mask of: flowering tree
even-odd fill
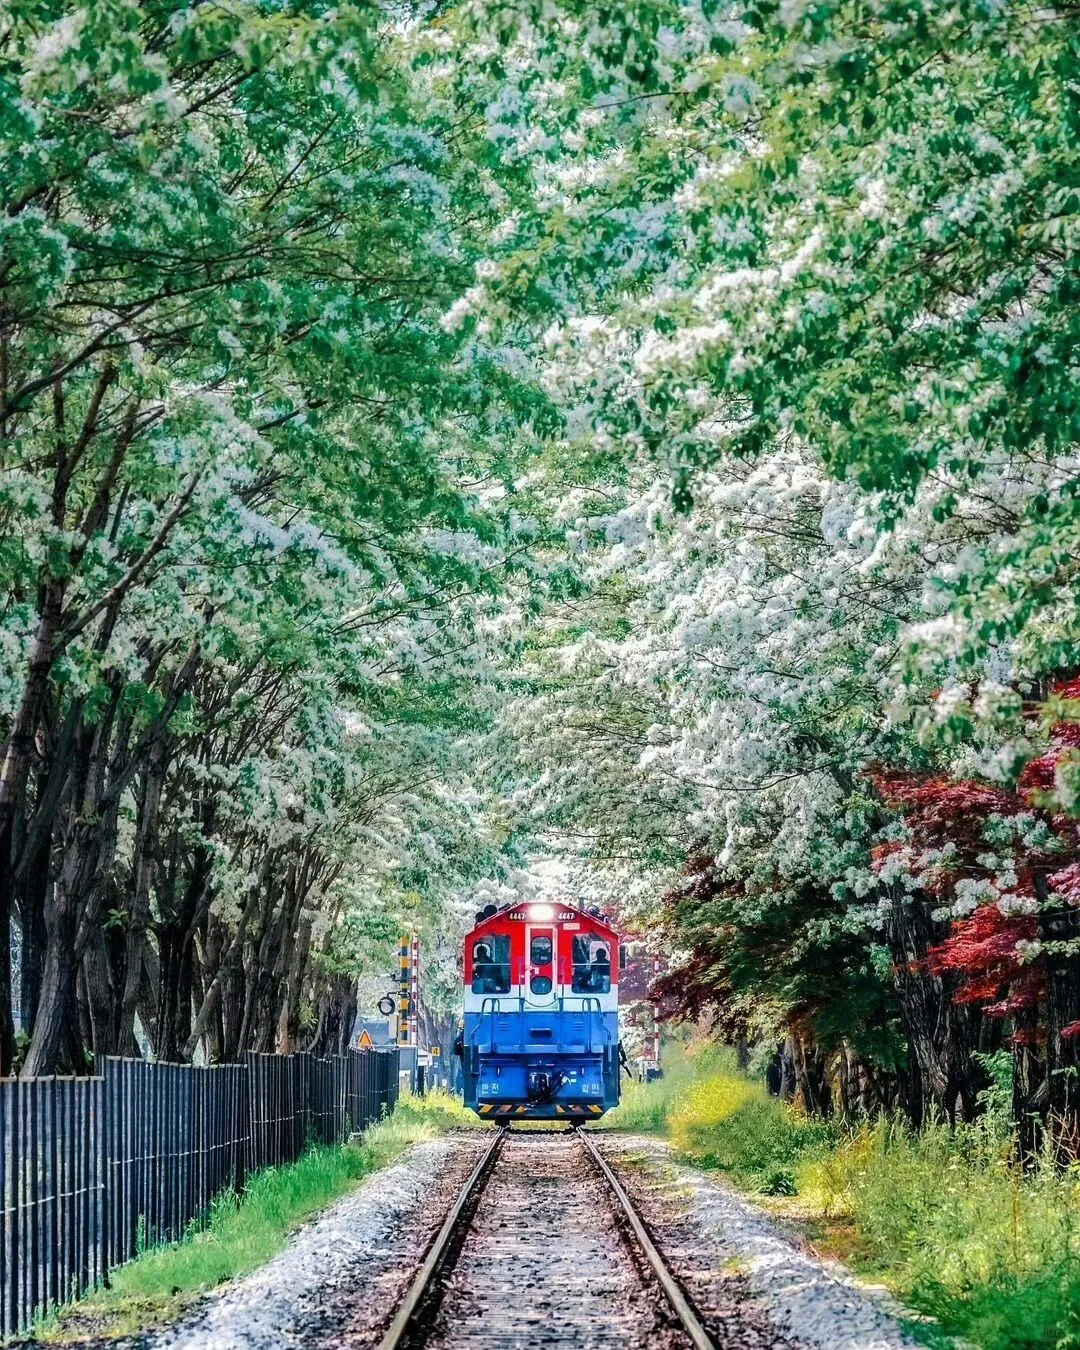
[[[472,715],[466,684],[478,658],[475,622],[513,572],[521,543],[506,512],[482,503],[477,488],[502,479],[506,436],[542,403],[500,354],[440,324],[470,271],[468,232],[488,211],[483,168],[435,77],[418,72],[408,37],[367,6],[186,7],[97,0],[85,6],[9,6],[0,61],[4,210],[0,238],[0,809],[0,939],[15,915],[23,934],[23,1000],[33,1028],[24,1073],[80,1067],[85,1050],[133,1052],[137,1020],[160,1053],[226,1055],[269,1044],[311,999],[323,1026],[334,930],[359,891],[410,871],[437,874],[430,821],[447,832],[440,847],[474,865],[457,837],[469,814],[415,790],[461,770],[452,753],[455,724]],[[0,1069],[12,1062],[7,962],[0,962]]]
[[[534,207],[510,214],[454,321],[481,330],[527,310],[549,315],[547,380],[572,414],[565,452],[589,467],[566,496],[571,545],[586,561],[588,603],[567,607],[557,648],[545,630],[520,718],[538,771],[530,806],[597,865],[627,861],[653,870],[652,895],[671,887],[673,854],[712,860],[672,899],[670,937],[692,947],[692,962],[664,988],[685,1009],[716,998],[733,1014],[746,990],[806,1021],[809,1004],[784,963],[787,950],[847,973],[852,958],[802,941],[804,929],[861,927],[864,964],[895,1002],[906,1042],[909,1109],[976,1110],[980,1075],[972,1052],[993,1048],[1002,1028],[974,987],[1001,974],[995,998],[1039,999],[1023,943],[1050,924],[1062,1009],[1074,955],[1069,902],[1047,889],[1035,844],[1018,841],[1014,861],[1032,880],[1034,913],[952,915],[918,873],[873,867],[874,840],[890,840],[887,805],[868,788],[875,763],[937,794],[962,855],[999,793],[1008,796],[1045,739],[1024,707],[1075,666],[1076,401],[1074,283],[1076,238],[1075,29],[1067,9],[931,1],[873,9],[840,0],[830,4],[679,5],[527,7],[528,22],[496,2],[464,10],[498,40],[467,75],[472,90],[497,77],[488,112],[504,161],[532,163]],[[1073,755],[1060,755],[1040,809],[1075,814]],[[734,971],[769,905],[786,913],[765,956]],[[1069,1076],[1065,1060],[1032,1090],[1043,1110]]]
[[[1068,774],[1077,739],[1075,722],[1062,720],[1050,726],[1046,751],[1026,765],[1015,791],[938,776],[920,779],[904,773],[877,776],[884,799],[903,815],[905,834],[877,850],[879,870],[920,888],[937,901],[936,919],[949,921],[949,934],[927,950],[926,963],[930,974],[960,977],[953,999],[959,1004],[980,1006],[988,1017],[1005,1021],[1017,1060],[1015,1102],[1018,1118],[1038,1112],[1066,1125],[1068,1147],[1075,1148],[1077,1058],[1074,1038],[1080,1030],[1080,967],[1076,947],[1077,919],[1075,881],[1079,840],[1075,819],[1046,807],[1055,805],[1054,782]],[[1050,702],[1053,717],[1070,706],[1077,685],[1065,684]]]
[[[437,15],[350,5],[10,5],[0,49],[0,576],[0,942],[20,927],[22,1000],[33,1022],[24,1071],[80,1067],[89,1048],[228,1058],[254,1046],[342,1043],[362,975],[405,918],[432,931],[432,1027],[452,1017],[452,940],[476,887],[534,887],[537,856],[557,859],[560,885],[609,898],[675,956],[660,992],[669,1009],[789,1047],[807,1108],[883,1106],[973,1114],[984,1079],[977,1052],[1013,1048],[1017,1112],[1077,1122],[1077,731],[1076,31],[1068,8],[953,0],[726,5],[637,0],[621,7],[472,0]],[[0,1069],[13,1062],[7,965],[0,961]]]

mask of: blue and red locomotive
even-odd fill
[[[504,1123],[524,1119],[565,1119],[597,1117],[618,1104],[620,1061],[618,1014],[619,937],[604,914],[572,904],[526,903],[498,908],[491,904],[478,913],[476,926],[466,937],[464,955],[465,1005],[463,1030],[458,1047],[462,1057],[465,1104],[481,1115]]]

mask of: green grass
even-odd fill
[[[980,1123],[955,1129],[935,1123],[918,1135],[899,1122],[884,1120],[858,1127],[809,1121],[739,1073],[731,1056],[712,1046],[675,1060],[671,1074],[656,1084],[630,1089],[623,1106],[604,1121],[610,1127],[666,1134],[682,1160],[722,1172],[742,1188],[770,1198],[763,1202],[802,1223],[818,1245],[886,1284],[913,1310],[936,1320],[914,1328],[929,1343],[946,1345],[955,1336],[990,1350],[1080,1350],[1080,1167],[1062,1173],[1048,1161],[1026,1171],[1016,1167],[1005,1114],[992,1108]]]
[[[394,1160],[412,1143],[432,1138],[444,1130],[479,1123],[455,1098],[441,1092],[422,1098],[402,1097],[392,1115],[365,1131],[361,1141],[338,1147],[313,1146],[294,1164],[266,1169],[252,1177],[242,1196],[227,1192],[216,1198],[206,1225],[193,1229],[179,1242],[146,1250],[130,1263],[112,1272],[110,1288],[96,1290],[85,1299],[61,1309],[35,1327],[35,1338],[53,1345],[82,1338],[126,1335],[175,1316],[183,1305],[200,1294],[261,1265],[280,1251],[296,1228],[372,1172]]]
[[[629,1084],[619,1108],[604,1118],[605,1128],[661,1133],[669,1136],[681,1157],[693,1164],[727,1173],[742,1187],[764,1194],[786,1194],[795,1191],[797,1168],[809,1159],[824,1156],[840,1136],[835,1126],[810,1121],[789,1110],[738,1071],[733,1054],[723,1048],[705,1045],[690,1053],[672,1053],[663,1078],[647,1085]]]
[[[722,1063],[727,1064],[726,1052],[717,1047],[704,1047],[692,1058],[680,1052],[671,1053],[662,1078],[645,1085],[635,1080],[623,1081],[620,1105],[601,1119],[597,1128],[650,1133],[666,1133],[668,1118],[676,1103],[695,1082]]]
[[[1015,1165],[1007,1136],[993,1119],[955,1129],[936,1123],[917,1136],[897,1122],[881,1121],[848,1137],[831,1158],[804,1167],[799,1184],[821,1213],[850,1217],[859,1238],[858,1256],[864,1269],[881,1273],[909,1305],[936,1318],[944,1334],[963,1337],[990,1350],[1023,1350],[1080,1348],[1080,1172],[1061,1172],[1048,1158],[1026,1173]]]

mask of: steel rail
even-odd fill
[[[697,1350],[717,1350],[716,1344],[703,1326],[679,1285],[669,1270],[629,1197],[610,1166],[585,1132],[575,1126],[573,1132],[582,1143],[601,1172],[618,1202],[640,1247],[681,1325]]]
[[[443,1263],[464,1210],[485,1181],[499,1155],[508,1130],[499,1128],[460,1191],[428,1251],[424,1261],[409,1287],[379,1345],[378,1350],[397,1350],[404,1343],[414,1318]]]

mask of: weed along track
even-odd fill
[[[568,1350],[634,1346],[709,1349],[715,1345],[620,1184],[590,1139],[578,1130],[517,1132],[500,1130],[458,1196],[381,1343],[380,1350],[459,1350],[526,1350],[557,1345]]]

